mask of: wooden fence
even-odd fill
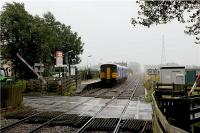
[[[81,83],[81,79],[79,74],[78,76],[72,76],[67,78],[55,79],[49,79],[51,78],[46,79],[47,83],[45,84],[40,80],[36,79],[32,79],[27,81],[26,84],[25,94],[27,92],[39,92],[43,93],[52,92],[60,92],[61,95],[63,95],[66,90],[70,87],[72,86],[76,86],[76,87]]]
[[[174,126],[168,122],[168,120],[160,109],[159,107],[159,103],[158,105],[157,102],[153,94],[152,98],[153,96],[153,106],[152,104],[153,112],[153,132],[156,133],[187,133],[187,131],[185,131],[182,129],[175,126]]]
[[[187,85],[181,84],[164,84],[158,83],[154,85],[154,89],[157,91],[157,90],[161,92],[159,93],[162,93],[162,95],[166,94],[164,95],[179,96],[186,96],[191,89],[191,87],[194,85],[190,84],[185,84]],[[195,89],[195,91],[200,92],[200,91],[199,87],[198,89]]]
[[[15,85],[3,85],[3,87],[2,85],[0,89],[1,91],[1,108],[14,107],[20,106],[22,104],[23,100],[23,90]]]
[[[187,88],[183,87],[176,89],[176,87],[172,88],[163,87],[159,88],[157,86],[157,89],[153,95],[153,116],[154,130],[160,130],[164,132],[170,132],[168,133],[175,132],[179,132],[181,133],[186,131],[191,132],[192,127],[192,123],[193,124],[200,121],[200,97],[199,95],[195,96],[191,96],[189,97],[186,95],[184,95],[186,90],[187,93]],[[171,94],[171,97],[163,97],[163,95],[167,95],[165,94]],[[180,94],[177,94],[179,90]],[[177,85],[172,85],[175,86]]]

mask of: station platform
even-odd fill
[[[82,84],[90,84],[95,83],[100,81],[100,79],[94,79],[90,80],[85,80],[80,83]]]
[[[91,80],[85,80],[81,82],[82,83],[78,85],[77,88],[76,93],[78,93],[82,92],[84,88],[85,88],[89,85],[99,83],[100,81],[100,79],[93,79]]]

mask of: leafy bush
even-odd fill
[[[24,80],[18,80],[16,83],[16,88],[21,89],[22,89],[23,92],[26,88],[26,81]]]
[[[82,81],[83,80],[88,79],[92,79],[100,77],[99,76],[99,71],[95,70],[87,69],[89,70],[81,70],[80,72]]]
[[[69,96],[73,94],[74,94],[74,93],[76,90],[76,86],[72,86],[74,85],[70,86],[64,93],[64,96]]]
[[[154,84],[159,81],[160,77],[159,79],[159,76],[152,76],[146,75],[144,85],[147,91],[147,93],[145,97],[145,101],[147,102],[151,102],[152,100],[152,94],[154,90]]]

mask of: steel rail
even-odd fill
[[[144,126],[142,130],[141,129],[141,133],[144,133],[145,129],[147,125],[147,121],[146,121]]]
[[[41,112],[34,114],[23,119],[19,121],[9,125],[1,128],[0,131],[1,133],[6,131],[7,130],[11,128],[13,128],[19,124],[20,124],[33,117],[39,114],[41,114]]]
[[[100,91],[97,87],[98,90],[94,90],[89,93],[83,94],[82,93],[81,97],[85,97],[86,96],[94,93]]]
[[[33,117],[41,114],[45,112],[37,112],[39,113],[31,114],[29,115],[31,116],[28,116],[14,123],[7,126],[3,127],[0,129],[0,133],[5,132],[5,131],[10,129],[13,128],[14,128],[18,125],[23,123],[29,119]],[[52,107],[47,108],[49,109]],[[56,105],[55,104],[55,106],[56,106]]]
[[[39,112],[34,114],[33,114],[16,122],[7,126],[0,128],[0,132],[5,132],[5,131],[10,129],[13,128],[14,128],[18,125],[23,123],[29,119],[33,117],[41,114],[45,112]],[[103,92],[96,96],[96,97],[105,93],[111,90],[107,90]],[[82,103],[87,102],[89,102],[87,100]],[[90,98],[89,100],[91,100]]]
[[[94,114],[92,118],[89,119],[91,120],[89,120],[75,133],[82,133],[87,127],[94,119],[102,110],[103,112],[103,108],[104,109],[113,101],[117,98],[124,92],[126,91],[121,91],[120,95],[119,93],[118,96],[113,97],[112,99],[107,102],[106,103],[105,105],[101,107],[101,109]],[[132,82],[127,86],[128,89],[131,85],[132,87],[133,82]]]
[[[102,88],[96,87],[98,88],[94,88],[99,90],[95,90],[91,91],[92,89],[91,89],[89,93],[83,94],[81,96],[85,97],[92,94],[102,90]],[[117,88],[119,86],[114,86],[112,89],[108,88],[106,88],[110,90],[106,90],[104,93],[108,91],[110,91]],[[102,94],[101,93],[101,95],[102,95]]]
[[[4,127],[0,129],[0,132],[5,132],[5,131],[10,129],[13,128],[14,128],[18,125],[23,123],[29,119],[40,114],[44,113],[45,112],[40,112],[38,113],[37,113],[22,119],[22,120],[19,121]],[[38,130],[51,122],[51,121],[55,120],[55,119],[60,117],[67,114],[68,111],[69,113],[69,111],[74,109],[75,107],[76,109],[75,105],[74,107],[70,109],[65,113],[59,115],[59,117],[58,116],[54,119],[55,118],[50,119],[48,123],[48,121],[41,125],[42,126],[36,127],[39,129],[36,131],[40,131]],[[91,100],[92,99],[97,97],[103,94],[112,90],[112,89],[116,89],[114,88],[110,89],[109,89],[103,92],[98,95],[96,95],[96,96],[89,99],[77,105],[77,107]],[[37,132],[33,130],[32,130],[31,132]]]
[[[96,112],[93,116],[93,117],[88,120],[77,132],[78,133],[83,132],[88,125],[93,121],[91,120],[95,120],[94,119],[103,109],[109,105],[109,103],[111,103],[115,98],[114,96],[112,99],[105,103],[105,106],[102,106],[99,111]]]
[[[96,88],[99,90],[93,90],[92,92],[80,95],[83,97],[86,97],[88,95],[89,98],[89,95],[95,93],[99,91],[101,91],[101,89]],[[107,90],[101,93],[101,96],[104,92],[105,93],[112,90],[113,89],[115,89],[113,88],[109,90]]]
[[[107,90],[97,95],[96,96],[84,101],[84,102],[81,103],[75,106],[70,109],[67,110],[67,112],[61,114],[51,119],[39,126],[29,132],[30,133],[38,132],[40,130],[45,126],[49,124],[56,119],[61,117],[65,115],[70,111],[85,103],[95,98],[96,98],[101,95],[111,90]]]
[[[135,93],[138,88],[139,84],[139,81],[138,81],[136,86],[135,87],[135,88],[132,93],[129,99],[124,107],[122,112],[120,116],[120,119],[119,119],[117,124],[113,132],[114,133],[118,133],[118,132],[120,128],[120,124],[123,117],[129,105],[129,104],[131,101]]]
[[[67,112],[63,113],[49,120],[41,125],[37,127],[28,133],[32,133],[37,132],[45,126],[47,125],[54,120],[63,116],[67,114]],[[70,111],[85,103],[91,100],[92,99],[94,98],[91,98],[87,100],[69,109],[66,111]]]

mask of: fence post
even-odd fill
[[[186,82],[185,87],[185,91],[184,89],[185,93],[185,96],[188,96],[187,90],[187,86],[188,86]]]
[[[173,81],[172,88],[172,94],[170,95],[174,96],[175,86],[174,82]]]
[[[63,94],[63,90],[61,80],[59,80],[58,83],[58,85],[61,91],[61,97]]]
[[[76,87],[77,89],[78,83],[78,75],[77,66],[75,69],[75,77]]]
[[[156,90],[158,90],[158,81],[156,84]]]

